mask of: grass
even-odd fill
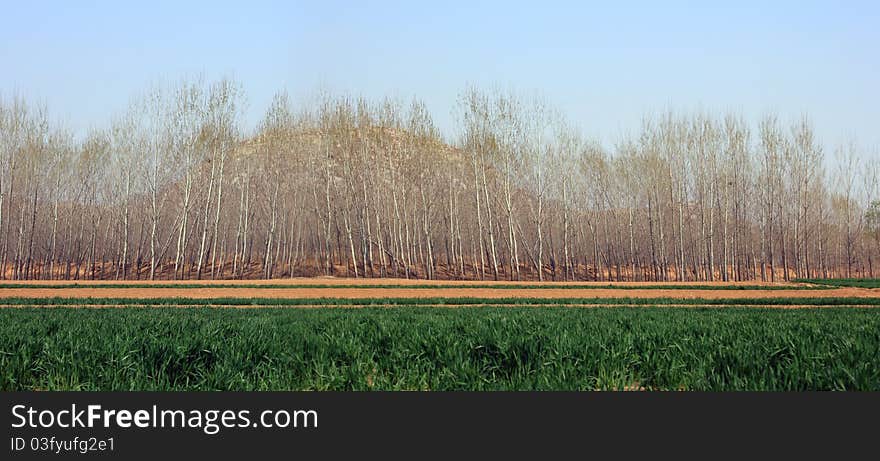
[[[53,309],[27,307],[0,310],[0,390],[279,390],[302,389],[334,390],[401,389],[459,390],[671,389],[706,390],[880,390],[880,310],[852,308],[802,309],[606,308],[582,309],[509,307],[493,308],[424,309],[416,307],[306,310],[275,308],[255,310],[197,308]]]
[[[568,284],[564,285],[542,284],[497,284],[493,283],[479,284],[414,284],[410,285],[398,284],[303,284],[221,283],[217,284],[197,283],[181,283],[177,284],[165,283],[69,283],[51,284],[29,283],[0,283],[0,289],[20,289],[25,288],[38,289],[141,288],[166,288],[189,289],[212,288],[281,289],[320,289],[329,288],[340,289],[353,288],[394,289],[398,288],[413,289],[560,289],[615,289],[626,290],[630,289],[649,290],[663,289],[668,290],[808,290],[825,290],[833,287],[818,284],[812,285],[695,285],[673,284],[669,285],[647,284],[639,286],[611,284]]]
[[[461,297],[397,298],[236,298],[228,297],[199,299],[179,297],[159,298],[113,298],[67,297],[37,298],[16,297],[12,298],[0,298],[0,305],[13,306],[211,306],[423,306],[470,306],[505,305],[509,306],[548,305],[555,306],[578,305],[659,305],[718,306],[844,306],[848,305],[865,306],[880,306],[880,298],[860,297],[840,297],[740,298],[696,299],[664,297],[660,298],[530,298],[522,297],[500,298]]]
[[[841,279],[796,279],[795,282],[802,283],[809,283],[817,286],[836,287],[850,287],[873,288],[880,288],[880,279],[866,279],[845,278]]]

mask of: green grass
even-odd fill
[[[880,279],[865,279],[845,278],[843,279],[796,279],[795,282],[802,283],[807,283],[814,284],[818,286],[837,287],[851,287],[874,288],[880,288]]]
[[[498,284],[494,283],[478,284],[414,284],[410,285],[398,284],[315,284],[225,283],[214,284],[198,283],[121,283],[117,284],[103,283],[74,283],[50,284],[0,283],[0,289],[19,289],[23,288],[42,289],[133,288],[172,288],[183,289],[206,288],[291,289],[319,289],[328,288],[339,289],[354,288],[395,289],[399,288],[412,289],[574,289],[626,289],[704,290],[826,290],[832,287],[821,285],[792,285],[784,286],[762,285],[687,285],[679,284],[663,285],[651,284],[632,286],[609,284],[569,284],[563,285],[541,284]]]
[[[695,299],[665,297],[661,298],[531,298],[521,297],[499,298],[460,297],[412,298],[233,298],[229,297],[200,299],[179,297],[163,298],[127,298],[53,297],[51,298],[0,298],[0,305],[19,306],[77,306],[86,305],[109,306],[317,306],[468,306],[504,305],[508,306],[549,305],[554,306],[577,305],[677,305],[700,306],[706,305],[719,306],[788,306],[792,305],[825,306],[853,305],[864,306],[880,306],[880,298],[856,297],[841,297],[741,298]]]
[[[612,308],[578,309],[528,307],[433,309],[413,307],[309,310],[276,308],[253,310],[197,308],[53,309],[25,307],[0,310],[0,390],[294,390],[430,389],[435,390],[619,389],[626,388],[716,390],[880,390],[880,309],[845,308],[786,310],[751,308]]]

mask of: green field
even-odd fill
[[[308,389],[331,390],[403,389],[458,390],[670,389],[707,390],[880,390],[880,309],[834,307],[790,310],[762,308],[679,308],[625,307],[588,309],[519,307],[300,309],[281,308],[241,309],[139,307],[92,309],[23,307],[0,310],[0,390],[289,390]]]
[[[880,279],[865,279],[845,278],[843,279],[796,279],[794,282],[814,284],[815,286],[838,287],[849,287],[872,288],[880,288]]]

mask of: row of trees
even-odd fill
[[[623,138],[610,149],[584,137],[541,97],[468,88],[456,102],[457,133],[443,138],[424,105],[320,95],[311,103],[295,107],[283,92],[276,96],[254,133],[242,130],[243,90],[235,81],[194,81],[146,91],[105,130],[91,130],[82,140],[50,124],[46,110],[18,98],[0,99],[0,276],[9,279],[265,278],[324,274],[357,277],[577,280],[779,280],[794,277],[874,276],[874,260],[880,253],[880,206],[877,201],[877,159],[863,158],[855,144],[838,147],[829,163],[806,118],[787,125],[770,115],[753,127],[737,115],[665,114],[645,118],[638,135]]]

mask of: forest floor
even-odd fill
[[[628,287],[653,286],[715,286],[719,287],[734,286],[789,287],[795,288],[809,285],[804,283],[786,282],[740,281],[739,282],[703,281],[668,282],[594,281],[545,281],[475,280],[430,280],[414,278],[356,278],[325,276],[303,277],[268,279],[220,279],[156,280],[152,281],[146,280],[14,280],[8,279],[0,281],[0,288],[15,285],[79,285],[83,286],[98,285],[219,285],[288,285],[292,286],[309,285],[393,285],[398,286],[421,285],[455,285],[464,287],[476,285],[493,285],[564,286]]]

